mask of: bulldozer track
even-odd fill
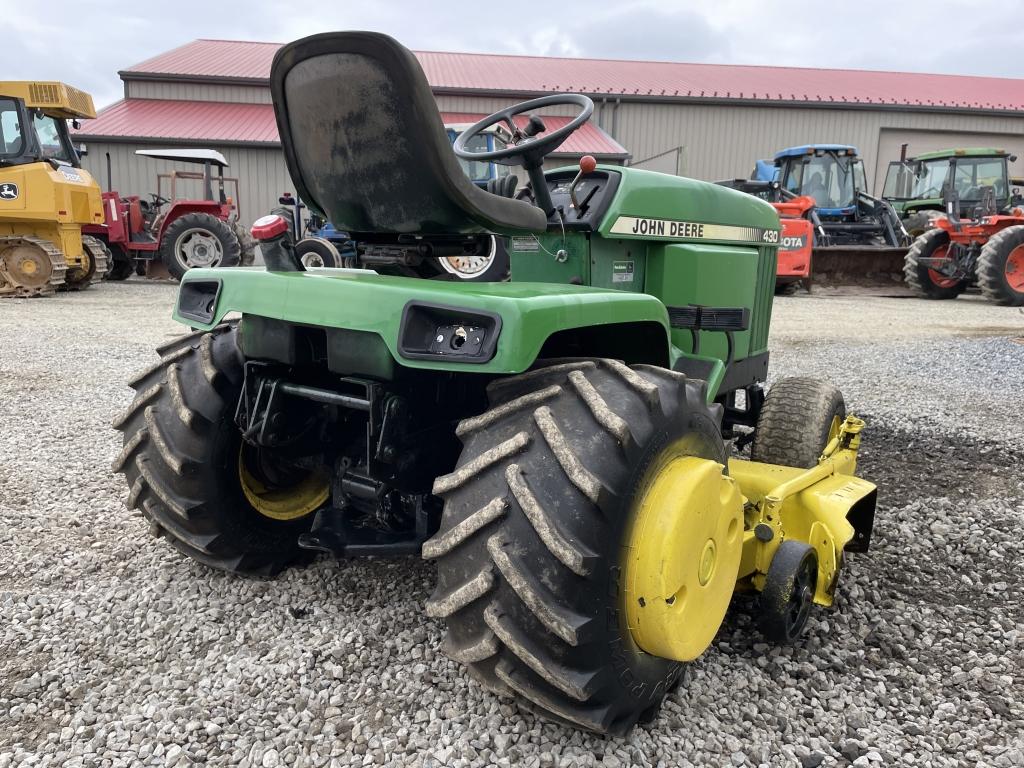
[[[65,282],[67,266],[64,254],[50,241],[40,238],[29,236],[16,235],[0,237],[0,253],[11,247],[26,245],[35,247],[42,251],[50,262],[51,271],[47,283],[36,286],[27,286],[19,284],[16,277],[12,276],[6,267],[4,261],[0,259],[0,298],[13,298],[54,295],[57,287]]]

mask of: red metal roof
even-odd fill
[[[279,139],[272,105],[194,101],[172,101],[145,99],[130,99],[120,101],[102,110],[96,119],[84,121],[77,134],[86,138],[123,138],[244,143],[278,143]],[[601,157],[628,157],[627,151],[593,123],[588,123],[571,135],[556,154],[571,155],[588,153]],[[475,123],[485,115],[461,113],[441,113],[445,124]],[[558,129],[572,118],[544,116],[548,130]]]
[[[565,91],[647,98],[692,98],[904,106],[1016,111],[1024,111],[1024,79],[850,70],[537,57],[437,52],[416,52],[431,85],[438,90],[466,91],[520,94]],[[129,68],[122,73],[125,77],[152,75],[238,79],[266,83],[273,55],[281,44],[215,40],[197,40]]]
[[[279,139],[272,106],[264,104],[225,103],[201,101],[180,101],[145,99],[126,99],[101,110],[95,119],[82,122],[82,128],[75,133],[88,137],[136,138],[223,142],[258,143],[278,143]]]

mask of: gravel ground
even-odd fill
[[[108,471],[120,441],[108,422],[131,398],[124,381],[154,360],[152,348],[181,332],[168,318],[173,286],[133,281],[51,299],[0,303],[0,761],[0,765],[241,765],[757,766],[1024,766],[1024,626],[1020,542],[1024,509],[1024,450],[1019,417],[1024,378],[1024,314],[970,297],[944,303],[862,297],[786,297],[776,303],[772,374],[814,373],[841,382],[851,409],[869,420],[861,470],[881,487],[872,553],[851,558],[835,609],[817,612],[801,648],[769,648],[752,628],[750,600],[738,598],[712,649],[695,664],[654,722],[621,739],[601,739],[544,723],[483,692],[440,653],[442,627],[421,613],[433,581],[432,567],[413,560],[332,562],[324,560],[271,581],[243,580],[208,571],[149,537],[144,519],[124,510],[122,480]]]

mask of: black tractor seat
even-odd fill
[[[542,232],[547,228],[544,212],[525,202],[492,194],[475,186],[464,173],[452,149],[432,93],[418,61],[410,51],[385,35],[368,32],[337,32],[318,35],[284,46],[275,56],[270,76],[276,119],[288,167],[300,197],[327,217],[337,228],[358,234],[452,235],[491,232],[509,235]]]

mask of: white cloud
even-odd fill
[[[369,29],[389,33],[408,46],[419,49],[840,68],[875,69],[1020,77],[1018,58],[1023,36],[1012,22],[1000,25],[991,20],[1009,17],[1005,2],[975,0],[966,14],[964,4],[943,0],[897,3],[866,0],[841,8],[808,0],[630,1],[566,0],[517,4],[461,0],[438,3],[418,1],[306,4],[264,0],[237,3],[190,0],[136,5],[110,0],[50,0],[43,15],[38,6],[5,3],[5,77],[15,79],[60,79],[90,91],[101,105],[119,98],[122,90],[116,71],[199,37],[283,41],[330,29]]]

